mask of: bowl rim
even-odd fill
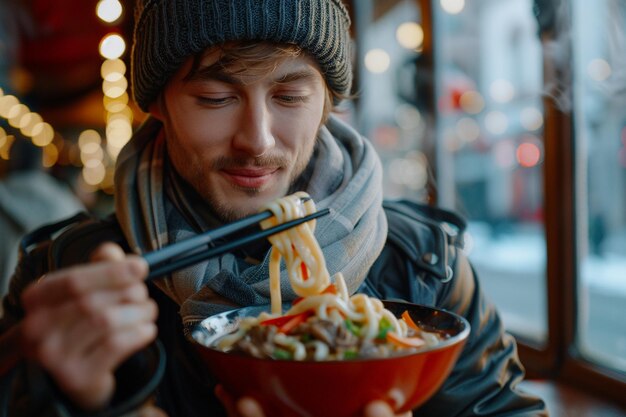
[[[212,315],[192,325],[188,337],[194,345],[217,354],[236,356],[240,358],[246,358],[253,361],[286,362],[305,364],[357,363],[393,360],[402,357],[408,357],[441,350],[465,341],[469,336],[471,329],[469,321],[457,313],[442,308],[398,300],[389,300],[383,299],[382,301],[386,308],[390,306],[402,309],[403,305],[422,308],[447,315],[461,323],[462,328],[459,332],[432,346],[415,350],[405,354],[400,353],[386,357],[322,360],[322,361],[262,358],[231,353],[220,350],[211,345],[219,338],[227,334],[223,332],[212,336],[208,334],[211,330],[207,328],[209,322],[217,320],[228,320],[229,316],[235,315],[239,319],[245,317],[255,317],[262,312],[270,309],[270,305],[240,307]],[[256,312],[256,315],[241,315],[241,311],[250,312]],[[236,329],[238,322],[234,322],[231,331]]]

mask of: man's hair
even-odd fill
[[[171,77],[189,57],[195,56],[212,47],[238,41],[268,42],[275,44],[293,44],[307,52],[317,63],[324,78],[333,93],[332,100],[336,105],[343,94],[350,94],[352,79],[350,28],[350,17],[341,0],[169,0],[165,1],[151,0],[138,0],[136,11],[134,38],[131,60],[132,86],[135,100],[143,110],[147,111],[151,103],[155,101]]]
[[[216,50],[220,52],[218,59],[212,66],[219,67],[221,71],[231,75],[243,75],[255,77],[262,77],[274,72],[283,60],[310,54],[297,45],[289,44],[278,44],[263,42],[231,41],[214,47],[207,51],[194,56],[192,66],[189,72],[185,75],[184,80],[188,80],[194,77],[201,68],[201,61],[206,54]],[[333,89],[325,80],[325,97],[322,124],[326,121],[329,114],[334,108],[334,104],[346,98],[346,94]]]

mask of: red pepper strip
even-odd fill
[[[322,292],[322,294],[337,294],[337,289],[335,284],[334,283],[330,283]]]
[[[402,313],[401,317],[409,327],[413,328],[413,329],[421,332],[422,330],[413,320],[407,310],[406,310]]]
[[[259,325],[273,325],[277,327],[279,332],[283,333],[287,333],[294,328],[299,324],[303,322],[314,313],[312,312],[314,311],[308,310],[301,313],[296,314],[292,315],[287,315],[262,321]]]
[[[313,311],[307,309],[307,311],[294,315],[291,319],[281,326],[279,327],[278,332],[288,334],[296,327],[300,324],[307,320],[309,317],[313,315]]]
[[[386,335],[386,340],[392,343],[397,346],[406,348],[407,347],[421,347],[425,345],[425,341],[418,337],[403,337],[399,335],[394,332],[389,331]]]
[[[309,276],[308,275],[308,271],[306,266],[304,262],[301,262],[301,269],[303,278],[303,282],[304,281],[308,280]]]

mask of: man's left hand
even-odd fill
[[[221,385],[217,385],[215,393],[227,410],[229,417],[266,417],[259,403],[252,398],[246,397],[235,400],[227,393]],[[413,413],[409,412],[400,415],[396,415],[389,404],[382,400],[378,400],[368,404],[365,408],[363,416],[366,417],[411,417]]]

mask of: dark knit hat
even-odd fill
[[[145,112],[154,101],[169,79],[185,60],[211,46],[234,40],[256,40],[295,44],[307,51],[317,60],[330,88],[341,94],[350,93],[352,78],[349,34],[350,18],[341,0],[137,0],[132,66],[133,93],[136,101]]]

